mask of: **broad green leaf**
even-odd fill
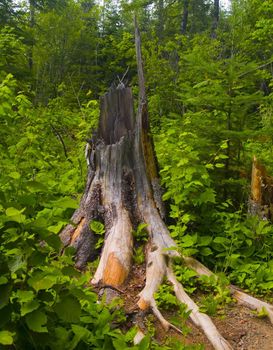
[[[47,317],[45,313],[39,310],[34,311],[34,312],[27,314],[26,318],[26,322],[28,326],[32,331],[41,333],[48,332],[46,325],[47,321]]]
[[[208,256],[212,254],[212,250],[208,247],[202,247],[200,250],[200,254],[204,256]]]
[[[60,302],[56,304],[55,309],[55,310],[57,314],[63,321],[71,323],[72,322],[79,322],[81,313],[81,306],[78,300],[74,297],[69,295],[62,298]]]
[[[145,336],[141,341],[138,346],[138,349],[141,350],[149,350],[150,348],[150,338],[147,336]]]
[[[198,202],[201,204],[204,203],[209,203],[207,202],[215,203],[215,194],[213,190],[214,189],[208,188],[210,189],[204,190],[206,191],[200,194]]]
[[[6,215],[9,216],[16,216],[21,214],[24,210],[25,209],[21,210],[21,211],[13,207],[10,207],[6,209]]]
[[[21,223],[25,222],[26,218],[26,216],[22,214],[25,209],[19,210],[13,207],[10,207],[6,209],[6,217],[7,215],[6,221],[14,221],[20,223]]]
[[[94,220],[90,223],[90,227],[93,232],[97,234],[102,235],[105,231],[104,226],[101,222]]]
[[[48,227],[48,229],[51,233],[52,232],[56,234],[59,233],[62,228],[62,227],[67,223],[63,221],[59,221],[58,224],[57,224],[53,226]]]
[[[22,305],[21,306],[21,316],[24,316],[29,313],[37,309],[38,309],[38,308],[40,304],[37,300],[34,300],[27,302]]]
[[[208,246],[212,241],[212,237],[210,236],[201,236],[199,237],[198,238],[198,246]]]
[[[10,295],[11,294],[12,286],[8,284],[9,285],[1,285],[0,288],[0,309],[1,309],[6,305],[8,304]]]
[[[86,339],[86,341],[91,334],[92,336],[92,333],[87,329],[81,326],[73,324],[71,327],[73,332],[74,332],[75,336],[76,335],[81,339]]]
[[[0,276],[0,285],[6,284],[8,281],[8,279],[4,276]]]
[[[54,203],[54,207],[56,207],[64,209],[70,208],[75,209],[77,209],[79,205],[78,203],[79,202],[74,199],[67,197],[63,197],[65,198],[62,198],[57,201],[53,202]]]
[[[191,247],[195,245],[197,239],[196,235],[188,235],[188,234],[182,237],[182,246],[186,248],[187,247]]]
[[[47,192],[48,190],[47,185],[46,187],[43,183],[35,181],[29,181],[27,184],[27,186],[31,193],[32,192],[34,193],[39,192]]]
[[[13,335],[15,334],[8,331],[0,331],[0,344],[7,345],[12,345],[13,343]]]
[[[19,179],[20,177],[20,173],[16,172],[11,172],[10,174],[9,172],[9,177],[13,178],[14,179]]]
[[[219,237],[217,237],[212,241],[215,243],[224,245],[229,243],[229,240],[227,238],[218,236]]]
[[[26,302],[33,300],[34,296],[34,295],[33,291],[27,291],[19,290],[15,293],[15,297],[19,299],[19,302],[23,303]]]
[[[57,282],[58,276],[51,275],[49,274],[47,275],[43,272],[38,272],[32,276],[28,281],[28,284],[37,291],[47,289],[52,287]]]
[[[13,254],[13,255],[12,259],[9,260],[8,265],[11,272],[11,273],[15,273],[16,271],[21,270],[19,269],[25,270],[27,266],[26,263],[26,261],[23,255],[18,253],[18,255]]]

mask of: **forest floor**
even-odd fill
[[[222,310],[221,315],[211,317],[218,330],[231,345],[234,350],[273,350],[273,327],[267,318],[260,318],[252,311],[245,307],[233,303],[228,305]],[[163,344],[166,339],[172,337],[185,344],[203,344],[205,350],[213,350],[213,348],[201,330],[197,327],[188,319],[182,329],[186,329],[185,335],[181,335],[173,330],[165,331],[157,320],[154,322],[155,328],[155,332],[154,336],[156,340]],[[145,265],[132,266],[129,280],[125,287],[120,289],[123,291],[121,296],[124,300],[125,313],[131,314],[137,310],[138,293],[143,289],[145,282]],[[170,322],[173,317],[177,316],[177,311],[161,312]]]

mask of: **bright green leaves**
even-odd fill
[[[9,207],[11,208],[7,208],[5,214],[6,212],[7,219],[6,217],[6,221],[14,221],[20,223],[21,223],[25,222],[26,216],[21,213],[23,213],[25,209],[19,210],[15,209],[17,208]]]
[[[52,269],[48,268],[50,269],[45,269],[45,271],[40,271],[34,272],[30,279],[28,280],[28,284],[37,292],[41,290],[45,290],[50,288],[56,284],[62,277],[62,272],[57,269]]]
[[[95,234],[102,235],[105,233],[105,229],[103,224],[101,222],[94,220],[92,220],[90,224],[90,227],[91,229]]]
[[[21,290],[17,290],[13,297],[19,299],[20,302],[23,303],[28,302],[33,300],[34,296],[34,292],[29,290],[30,291]]]
[[[40,304],[37,300],[32,300],[27,302],[26,302],[21,305],[21,316],[24,316],[29,313],[39,308]]]
[[[5,345],[12,345],[13,343],[13,335],[15,334],[8,331],[0,331],[0,344]]]
[[[37,310],[31,313],[26,316],[26,321],[27,325],[32,331],[41,333],[48,332],[48,330],[46,326],[47,321],[47,317],[45,313],[39,310]]]
[[[55,307],[55,311],[62,321],[71,323],[75,323],[79,322],[81,313],[81,306],[79,302],[75,297],[68,295],[69,296],[62,297],[59,303],[57,303]]]
[[[104,239],[105,228],[103,223],[100,222],[95,220],[92,220],[90,224],[90,228],[95,234],[99,236],[99,237],[96,243],[96,249],[98,249],[103,245]]]

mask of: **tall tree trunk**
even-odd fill
[[[157,34],[159,41],[160,42],[161,42],[163,37],[164,31],[164,12],[163,14],[164,8],[164,1],[162,0],[158,0],[157,5],[157,15],[158,19],[157,30]]]
[[[218,27],[220,12],[219,0],[214,0],[213,16],[212,29],[211,37],[214,38],[216,38],[216,31]]]
[[[29,49],[28,60],[29,68],[30,72],[32,72],[33,64],[33,45],[34,47],[33,39],[33,35],[34,35],[33,31],[35,24],[35,1],[33,0],[29,0],[29,11],[30,15],[29,19],[29,23],[31,34],[30,32],[31,37],[31,41]]]
[[[142,223],[146,223],[149,239],[146,249],[146,280],[144,288],[139,294],[138,308],[142,311],[150,309],[160,321],[165,330],[171,328],[180,331],[165,319],[157,307],[154,295],[165,277],[173,285],[176,296],[179,301],[187,305],[192,321],[203,330],[216,350],[228,350],[232,349],[228,343],[219,333],[211,320],[207,315],[200,312],[198,307],[186,293],[173,272],[172,267],[172,257],[181,257],[187,265],[201,275],[212,273],[201,264],[194,259],[180,256],[164,222],[164,207],[160,196],[161,192],[158,175],[157,166],[152,140],[150,136],[146,94],[140,45],[140,36],[137,25],[135,33],[136,53],[138,69],[139,93],[138,110],[134,115],[132,91],[121,84],[116,88],[112,89],[101,98],[101,110],[98,131],[97,135],[93,137],[87,147],[88,169],[87,185],[78,210],[76,210],[72,218],[73,224],[68,225],[61,233],[61,238],[65,246],[71,245],[76,248],[76,264],[79,268],[83,268],[88,260],[94,256],[95,252],[94,246],[95,238],[90,225],[93,219],[103,221],[105,226],[105,238],[99,264],[92,281],[94,285],[102,284],[109,287],[116,288],[125,283],[130,270],[133,247],[132,230]],[[257,309],[266,308],[273,322],[273,313],[268,304],[244,298],[245,295],[231,288],[231,292],[242,303],[247,303]],[[144,333],[139,332],[134,341],[139,342]]]
[[[183,0],[183,12],[181,24],[181,34],[186,34],[188,20],[189,4],[189,0]]]

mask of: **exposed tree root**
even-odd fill
[[[169,281],[173,284],[175,293],[179,301],[186,304],[188,308],[191,312],[190,317],[194,324],[201,328],[213,346],[217,350],[229,350],[233,348],[230,345],[221,335],[211,320],[208,315],[200,312],[198,307],[195,303],[187,294],[184,290],[182,286],[177,280],[172,270],[169,267],[167,270],[167,277]]]
[[[253,297],[242,291],[237,287],[231,284],[229,287],[231,293],[233,297],[238,303],[258,312],[266,311],[267,315],[273,325],[273,305],[266,302],[262,301],[257,298]],[[192,269],[200,276],[204,275],[209,276],[214,275],[217,279],[217,277],[213,272],[208,269],[201,263],[195,259],[187,257],[182,257],[188,267]]]

